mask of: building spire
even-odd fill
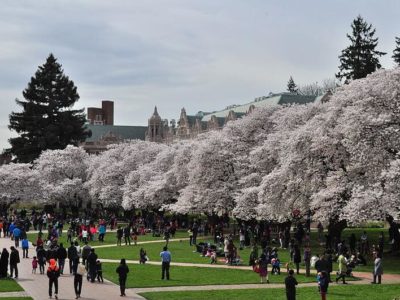
[[[157,110],[157,106],[155,106],[153,115],[156,116],[158,116],[159,115]]]

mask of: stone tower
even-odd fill
[[[146,139],[147,141],[158,142],[162,142],[162,141],[164,137],[164,123],[157,111],[157,107],[155,107],[153,115],[148,119],[148,128],[146,134]]]

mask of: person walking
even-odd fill
[[[382,253],[378,252],[374,262],[373,280],[371,283],[374,284],[379,283],[377,284],[381,284],[381,279],[383,272],[382,261],[381,254]],[[376,280],[378,277],[378,282],[376,282]]]
[[[292,269],[290,269],[288,273],[288,275],[285,279],[286,294],[287,300],[296,300],[296,286],[299,284],[294,276],[294,270]]]
[[[82,264],[86,266],[86,261],[90,253],[92,248],[91,248],[90,244],[89,246],[87,240],[85,243],[85,246],[83,246],[82,251]]]
[[[88,271],[89,276],[92,283],[95,282],[97,270],[96,262],[97,262],[98,257],[96,253],[94,248],[93,247],[90,251],[90,254],[89,254],[87,259]]]
[[[117,246],[121,246],[122,245],[123,229],[119,226],[117,230]]]
[[[43,247],[44,246],[38,246],[36,250],[37,254],[37,256],[39,267],[40,274],[44,274],[46,261],[46,256],[47,256],[46,252]]]
[[[301,259],[301,254],[300,249],[298,245],[299,244],[295,244],[294,246],[293,255],[293,261],[296,267],[296,271],[297,275],[299,275],[299,271]]]
[[[23,252],[23,258],[29,258],[28,256],[29,246],[29,242],[26,237],[24,237],[21,242],[21,244]]]
[[[127,244],[131,245],[130,232],[130,227],[129,225],[125,227],[124,230],[124,235],[125,245],[129,245]]]
[[[326,300],[326,295],[328,291],[329,283],[329,279],[327,273],[328,272],[323,271],[319,273],[318,274],[318,281],[319,291],[321,296],[321,300]]]
[[[126,261],[123,257],[123,259],[121,259],[120,264],[117,268],[116,271],[117,274],[118,272],[119,278],[120,292],[121,292],[120,296],[126,296],[125,293],[126,284],[127,274],[129,273],[129,269],[126,263]]]
[[[76,296],[75,300],[76,299],[80,298],[81,293],[82,289],[83,276],[85,275],[86,270],[84,265],[83,264],[79,264],[79,259],[78,262],[76,273],[74,275],[74,289]]]
[[[0,258],[0,278],[6,278],[7,276],[7,272],[9,261],[9,253],[7,249],[5,248],[3,248]]]
[[[57,255],[60,272],[60,274],[63,274],[64,270],[65,260],[67,257],[67,250],[63,247],[63,243],[60,243],[60,247],[57,250]]]
[[[162,271],[161,280],[164,280],[165,277],[168,280],[170,280],[170,273],[169,273],[171,258],[171,254],[167,247],[165,246],[160,254],[160,256],[162,260]]]
[[[344,255],[344,253],[343,253],[339,256],[338,261],[338,269],[339,267],[338,273],[338,277],[336,278],[336,282],[337,284],[339,280],[342,279],[343,284],[346,284],[345,279],[346,274],[347,270],[347,263],[346,259]]]
[[[52,288],[54,284],[54,293],[55,299],[58,299],[58,279],[60,275],[60,271],[58,267],[57,268],[56,260],[51,258],[49,262],[50,264],[47,270],[47,276],[49,279],[49,297],[51,300],[52,296]]]
[[[79,258],[77,250],[77,249],[72,242],[70,245],[70,247],[68,247],[67,256],[69,260],[69,268],[70,274],[74,273],[75,275],[77,267],[77,266],[79,262]],[[78,259],[78,263],[77,261]]]
[[[269,283],[268,274],[268,261],[266,256],[263,252],[258,260],[259,271],[260,281],[262,283]]]
[[[11,249],[10,258],[10,277],[12,278],[15,271],[15,278],[18,278],[18,264],[20,263],[20,259],[19,252],[14,246],[11,246],[10,249]]]

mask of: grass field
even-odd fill
[[[107,232],[105,238],[104,242],[99,242],[98,240],[94,241],[89,241],[89,244],[92,246],[115,244],[117,243],[116,232]],[[164,237],[153,237],[152,234],[148,234],[144,235],[139,235],[138,238],[138,242],[147,241],[159,240],[162,241]],[[65,245],[69,245],[69,243],[67,243],[67,234],[65,230],[62,235],[59,239],[59,243],[63,243],[65,247]],[[175,237],[176,238],[188,238],[188,233],[185,231],[177,231]],[[39,234],[35,233],[28,233],[27,235],[29,240],[32,242],[35,242]],[[47,231],[43,233],[43,237],[41,238],[47,238]],[[80,244],[83,245],[82,241]],[[131,243],[133,244],[133,240]],[[124,239],[123,242],[124,244]]]
[[[124,258],[132,260],[139,260],[139,250],[142,246],[146,250],[148,255],[151,260],[159,260],[159,254],[165,243],[155,243],[153,244],[149,244],[126,247],[121,247],[117,250],[114,248],[104,248],[96,250],[97,254],[102,258],[117,259]],[[205,257],[201,257],[199,253],[193,251],[194,248],[189,246],[189,241],[182,241],[180,242],[170,242],[168,247],[172,254],[174,262],[208,264],[210,260]],[[400,257],[385,253],[383,259],[384,273],[391,273],[400,274]],[[325,247],[321,247],[317,241],[315,232],[313,231],[311,247],[313,255],[323,253]],[[376,229],[366,229],[371,245],[378,240],[378,235],[382,229]],[[367,266],[357,266],[354,271],[367,272],[371,272],[373,267],[373,262],[371,257],[367,257]],[[346,229],[343,234],[343,238],[347,241],[349,236],[354,232],[357,238],[359,238],[364,229]],[[238,252],[244,265],[248,265],[250,253],[250,248],[246,248]],[[280,249],[279,254],[282,264],[290,260],[289,251],[286,249]],[[201,239],[207,242],[213,242],[210,237],[201,237]],[[337,267],[336,263],[334,265],[334,271]],[[235,245],[239,244],[236,240]],[[384,246],[388,248],[388,244]]]
[[[34,300],[30,297],[2,297],[0,293],[0,299],[3,300]]]
[[[130,272],[128,276],[127,285],[128,288],[172,286],[191,286],[202,285],[225,284],[259,283],[260,279],[258,274],[252,271],[243,270],[190,267],[178,267],[172,266],[170,270],[171,281],[161,280],[161,266],[149,265],[135,265],[129,264]],[[103,273],[106,279],[118,284],[118,276],[115,271],[118,265],[113,263],[103,263]],[[282,283],[286,275],[270,275],[269,279],[271,283]],[[316,280],[314,276],[310,277],[306,277],[301,274],[296,277],[299,282],[313,282]]]
[[[11,279],[0,279],[0,292],[12,292],[23,291],[23,290],[20,286],[15,280]],[[1,299],[3,299],[4,298],[0,298]]]
[[[286,300],[285,290],[282,288],[278,289],[275,288],[271,289],[256,289],[234,290],[203,291],[173,292],[157,292],[141,293],[142,296],[149,300],[161,300],[165,299],[172,300],[202,300],[206,299],[219,300],[240,300],[244,299],[259,300]],[[400,299],[400,285],[356,285],[340,286],[330,285],[328,292],[327,299],[332,300],[387,300]],[[317,300],[321,299],[316,287],[297,288],[297,299],[304,300]]]

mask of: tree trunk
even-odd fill
[[[331,245],[328,246],[332,247],[336,240],[337,243],[338,242],[341,240],[341,236],[342,232],[347,226],[347,221],[345,220],[338,220],[338,218],[336,216],[335,218],[331,218],[329,221],[328,228],[328,232],[330,243]]]

